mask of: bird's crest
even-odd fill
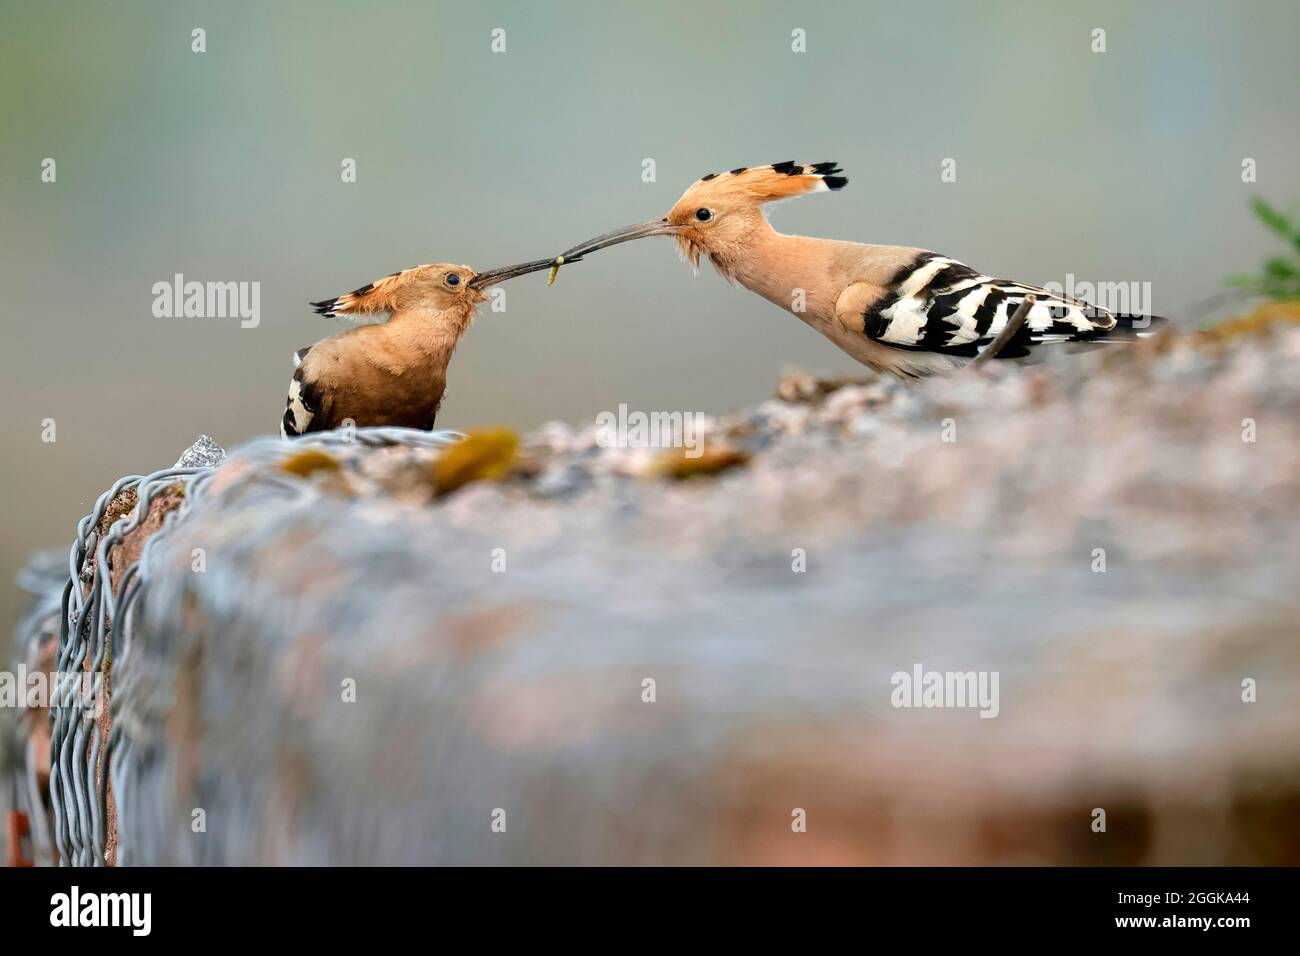
[[[703,177],[689,189],[684,197],[728,196],[747,197],[754,202],[763,203],[784,200],[816,191],[839,190],[847,184],[847,178],[840,175],[841,169],[833,162],[803,164],[787,161],[766,166],[750,168],[742,167],[722,173],[716,173]]]
[[[422,265],[397,272],[337,297],[310,303],[318,314],[327,316],[386,313],[396,311],[396,295],[429,265]]]

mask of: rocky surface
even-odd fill
[[[175,467],[188,468],[217,467],[226,460],[226,452],[213,439],[206,435],[201,436],[182,454],[175,464]]]
[[[704,453],[602,447],[597,426],[548,425],[521,439],[499,431],[447,448],[255,442],[187,492],[177,518],[145,548],[128,649],[115,668],[114,721],[125,737],[114,757],[122,862],[767,863],[1300,863],[1300,781],[1300,329],[1219,341],[1190,335],[923,383],[824,383],[794,375],[764,405],[703,423]],[[898,707],[899,677],[916,670],[997,675],[994,707]],[[206,808],[207,832],[192,833],[193,808]]]

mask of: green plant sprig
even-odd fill
[[[1251,201],[1251,208],[1261,222],[1284,241],[1288,248],[1287,254],[1271,257],[1264,263],[1261,273],[1254,275],[1235,275],[1226,280],[1227,285],[1242,289],[1252,294],[1279,300],[1300,299],[1300,222],[1268,204],[1264,199],[1256,198]]]

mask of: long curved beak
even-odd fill
[[[555,259],[542,259],[528,262],[505,266],[479,273],[469,282],[469,287],[479,289],[517,277],[551,268],[555,263]],[[566,256],[566,263],[572,263],[575,259]]]
[[[677,229],[665,219],[657,219],[625,227],[590,239],[565,251],[562,255],[566,263],[573,261],[577,258],[610,246],[646,237],[662,235],[673,235]]]

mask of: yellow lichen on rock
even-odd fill
[[[295,454],[281,463],[280,467],[284,471],[306,479],[318,471],[334,472],[339,470],[339,462],[332,456],[325,452],[318,449],[307,449]]]
[[[749,461],[751,456],[746,452],[734,449],[724,449],[706,450],[694,457],[687,456],[686,449],[673,449],[661,456],[653,470],[653,474],[679,481],[698,477],[714,475],[732,468],[744,465]]]
[[[1270,331],[1281,324],[1300,324],[1300,302],[1292,301],[1276,301],[1261,304],[1250,314],[1226,321],[1204,330],[1200,334],[1206,339],[1213,342],[1225,342],[1240,336]]]
[[[486,480],[500,480],[510,473],[515,463],[519,442],[518,434],[510,428],[491,428],[470,431],[464,440],[446,448],[433,464],[432,475],[436,495],[446,495],[470,482]]]

